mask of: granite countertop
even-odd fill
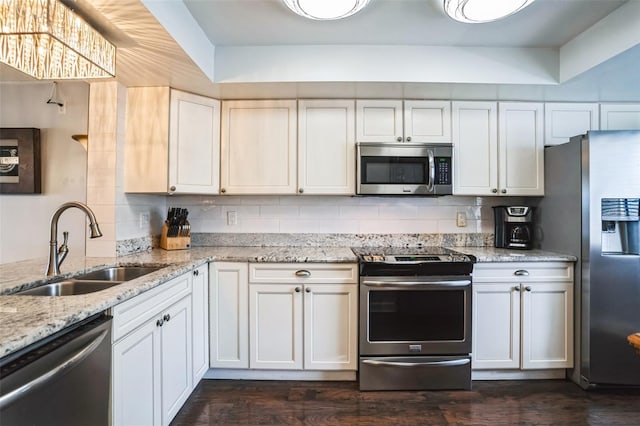
[[[296,263],[301,262],[345,263],[357,262],[357,258],[349,248],[332,247],[328,248],[316,247],[199,247],[188,250],[174,251],[155,250],[117,258],[67,258],[61,267],[61,278],[110,266],[131,265],[153,265],[166,267],[149,274],[98,292],[83,295],[59,297],[37,296],[18,296],[11,293],[38,285],[48,281],[44,274],[47,259],[30,260],[0,265],[0,357],[10,354],[95,314],[99,313],[205,263],[213,261],[264,262]]]
[[[98,292],[83,295],[59,297],[10,295],[17,291],[36,286],[45,282],[46,259],[30,260],[0,265],[0,357],[10,354],[84,319],[108,309],[122,302],[210,261],[301,263],[307,262],[336,263],[354,263],[359,260],[349,247],[243,247],[194,247],[188,250],[168,251],[158,249],[121,257],[101,258],[69,257],[61,267],[63,278],[109,266],[134,265],[156,265],[164,268],[141,277]],[[479,247],[448,247],[454,250],[475,256],[478,262],[543,261],[576,261],[575,257],[538,250],[521,251]]]

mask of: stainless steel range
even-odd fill
[[[475,258],[448,249],[437,247],[418,248],[354,249],[360,260],[359,386],[361,390],[404,390],[471,389],[471,307],[472,285],[471,273]]]

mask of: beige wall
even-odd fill
[[[0,127],[33,127],[41,129],[42,193],[34,195],[0,195],[0,263],[4,263],[47,256],[49,243],[49,224],[51,216],[58,206],[67,201],[86,201],[86,183],[87,157],[83,147],[72,139],[71,134],[87,134],[89,85],[83,82],[59,82],[57,91],[64,104],[64,114],[55,105],[45,104],[51,95],[52,82],[21,82],[17,83],[0,83]],[[66,210],[60,218],[59,229],[60,240],[63,231],[69,231],[69,256],[85,254],[85,216],[77,209]]]

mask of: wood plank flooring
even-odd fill
[[[474,381],[472,391],[359,392],[356,382],[233,381],[229,380],[203,380],[171,424],[175,426],[240,425],[469,425],[640,425],[640,389],[584,391],[572,382],[560,380],[508,381]]]

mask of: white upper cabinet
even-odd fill
[[[498,179],[500,195],[539,196],[544,195],[544,157],[543,134],[543,105],[539,103],[526,103],[520,102],[506,103],[498,104],[499,116],[498,154],[499,162],[498,166],[499,174]]]
[[[127,89],[125,161],[124,192],[150,193],[217,194],[219,190],[220,102],[213,99],[171,89],[167,87],[140,87]]]
[[[545,145],[555,145],[568,142],[571,137],[583,134],[590,130],[599,130],[599,112],[597,103],[545,103],[544,107],[545,111]]]
[[[336,194],[353,195],[355,191],[355,102],[351,100],[299,100],[298,105],[298,193],[303,194]]]
[[[640,130],[640,104],[600,104],[600,115],[601,119],[600,128],[602,130]]]
[[[528,103],[518,102],[497,104],[493,102],[453,102],[453,134],[455,174],[454,179],[454,195],[482,195],[533,196],[544,195],[543,142],[543,107],[541,103]]]
[[[451,143],[451,103],[448,101],[407,101],[404,101],[404,134],[406,142],[421,143]]]
[[[399,142],[422,143],[451,143],[451,103],[447,101],[437,101],[367,100],[356,100],[356,141],[361,142]]]
[[[452,110],[454,157],[454,194],[461,195],[496,195],[498,186],[498,152],[497,129],[497,104],[493,102],[452,102]]]
[[[238,101],[223,101],[222,106],[221,153],[221,193],[228,194],[293,194],[297,192],[296,171],[296,135],[297,121],[295,100],[272,100],[250,101],[242,100]]]

